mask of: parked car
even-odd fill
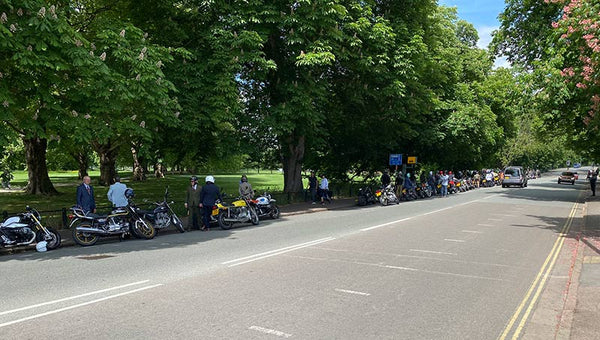
[[[523,169],[523,167],[519,166],[510,166],[504,169],[504,179],[502,183],[502,187],[505,188],[509,186],[514,186],[527,187],[528,179]]]
[[[562,172],[560,176],[558,178],[558,184],[565,183],[571,183],[573,186],[575,183],[575,175],[574,173],[569,171],[564,171],[566,172]]]

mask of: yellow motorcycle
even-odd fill
[[[254,225],[258,225],[260,221],[256,209],[256,201],[246,198],[239,198],[228,205],[223,203],[222,202],[220,208],[217,204],[218,212],[218,222],[221,229],[226,230],[231,229],[235,223],[245,223],[250,222]],[[215,210],[213,207],[213,217],[215,214]]]

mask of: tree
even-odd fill
[[[3,108],[0,114],[0,119],[15,130],[22,138],[25,148],[29,182],[26,191],[31,194],[55,194],[56,192],[49,178],[46,163],[46,154],[48,138],[58,136],[62,129],[66,114],[70,109],[68,98],[72,89],[77,88],[81,79],[94,72],[100,65],[79,42],[83,40],[80,34],[70,27],[66,20],[65,9],[59,8],[53,5],[48,7],[45,1],[3,1],[0,5],[0,76],[0,102]]]

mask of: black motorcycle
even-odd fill
[[[0,224],[0,245],[5,247],[10,246],[28,245],[34,243],[38,243],[43,241],[47,242],[46,247],[49,251],[58,248],[61,243],[61,239],[60,234],[53,229],[45,226],[41,223],[41,216],[37,210],[27,206],[25,212],[9,218]]]
[[[124,239],[130,235],[138,238],[151,239],[156,235],[156,231],[150,223],[145,221],[142,215],[138,214],[138,209],[131,201],[126,207],[115,208],[109,215],[99,215],[88,213],[86,214],[80,207],[72,207],[73,215],[71,216],[72,220],[69,227],[72,231],[73,238],[76,243],[82,246],[91,246],[95,244],[100,237],[115,236],[119,236]]]
[[[142,215],[145,219],[151,223],[156,231],[167,229],[170,225],[174,225],[177,230],[181,233],[185,233],[185,230],[182,222],[169,205],[175,203],[172,201],[168,203],[168,198],[169,193],[168,191],[168,186],[165,191],[165,195],[163,201],[153,203],[156,207],[152,210],[145,210],[137,209],[138,214]]]
[[[358,192],[358,197],[357,204],[360,206],[365,206],[371,204],[375,204],[377,201],[377,199],[373,193],[370,187],[363,187],[365,188],[360,188]]]

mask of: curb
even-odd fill
[[[585,246],[583,240],[585,236],[585,217],[587,214],[587,201],[582,212],[583,220],[583,224],[580,231],[578,233],[578,240],[576,250],[575,260],[571,268],[571,272],[569,274],[569,280],[566,289],[566,296],[564,302],[563,309],[558,322],[554,338],[558,340],[569,340],[570,338],[573,325],[574,316],[577,303],[577,295],[579,287],[579,282],[583,265]]]

